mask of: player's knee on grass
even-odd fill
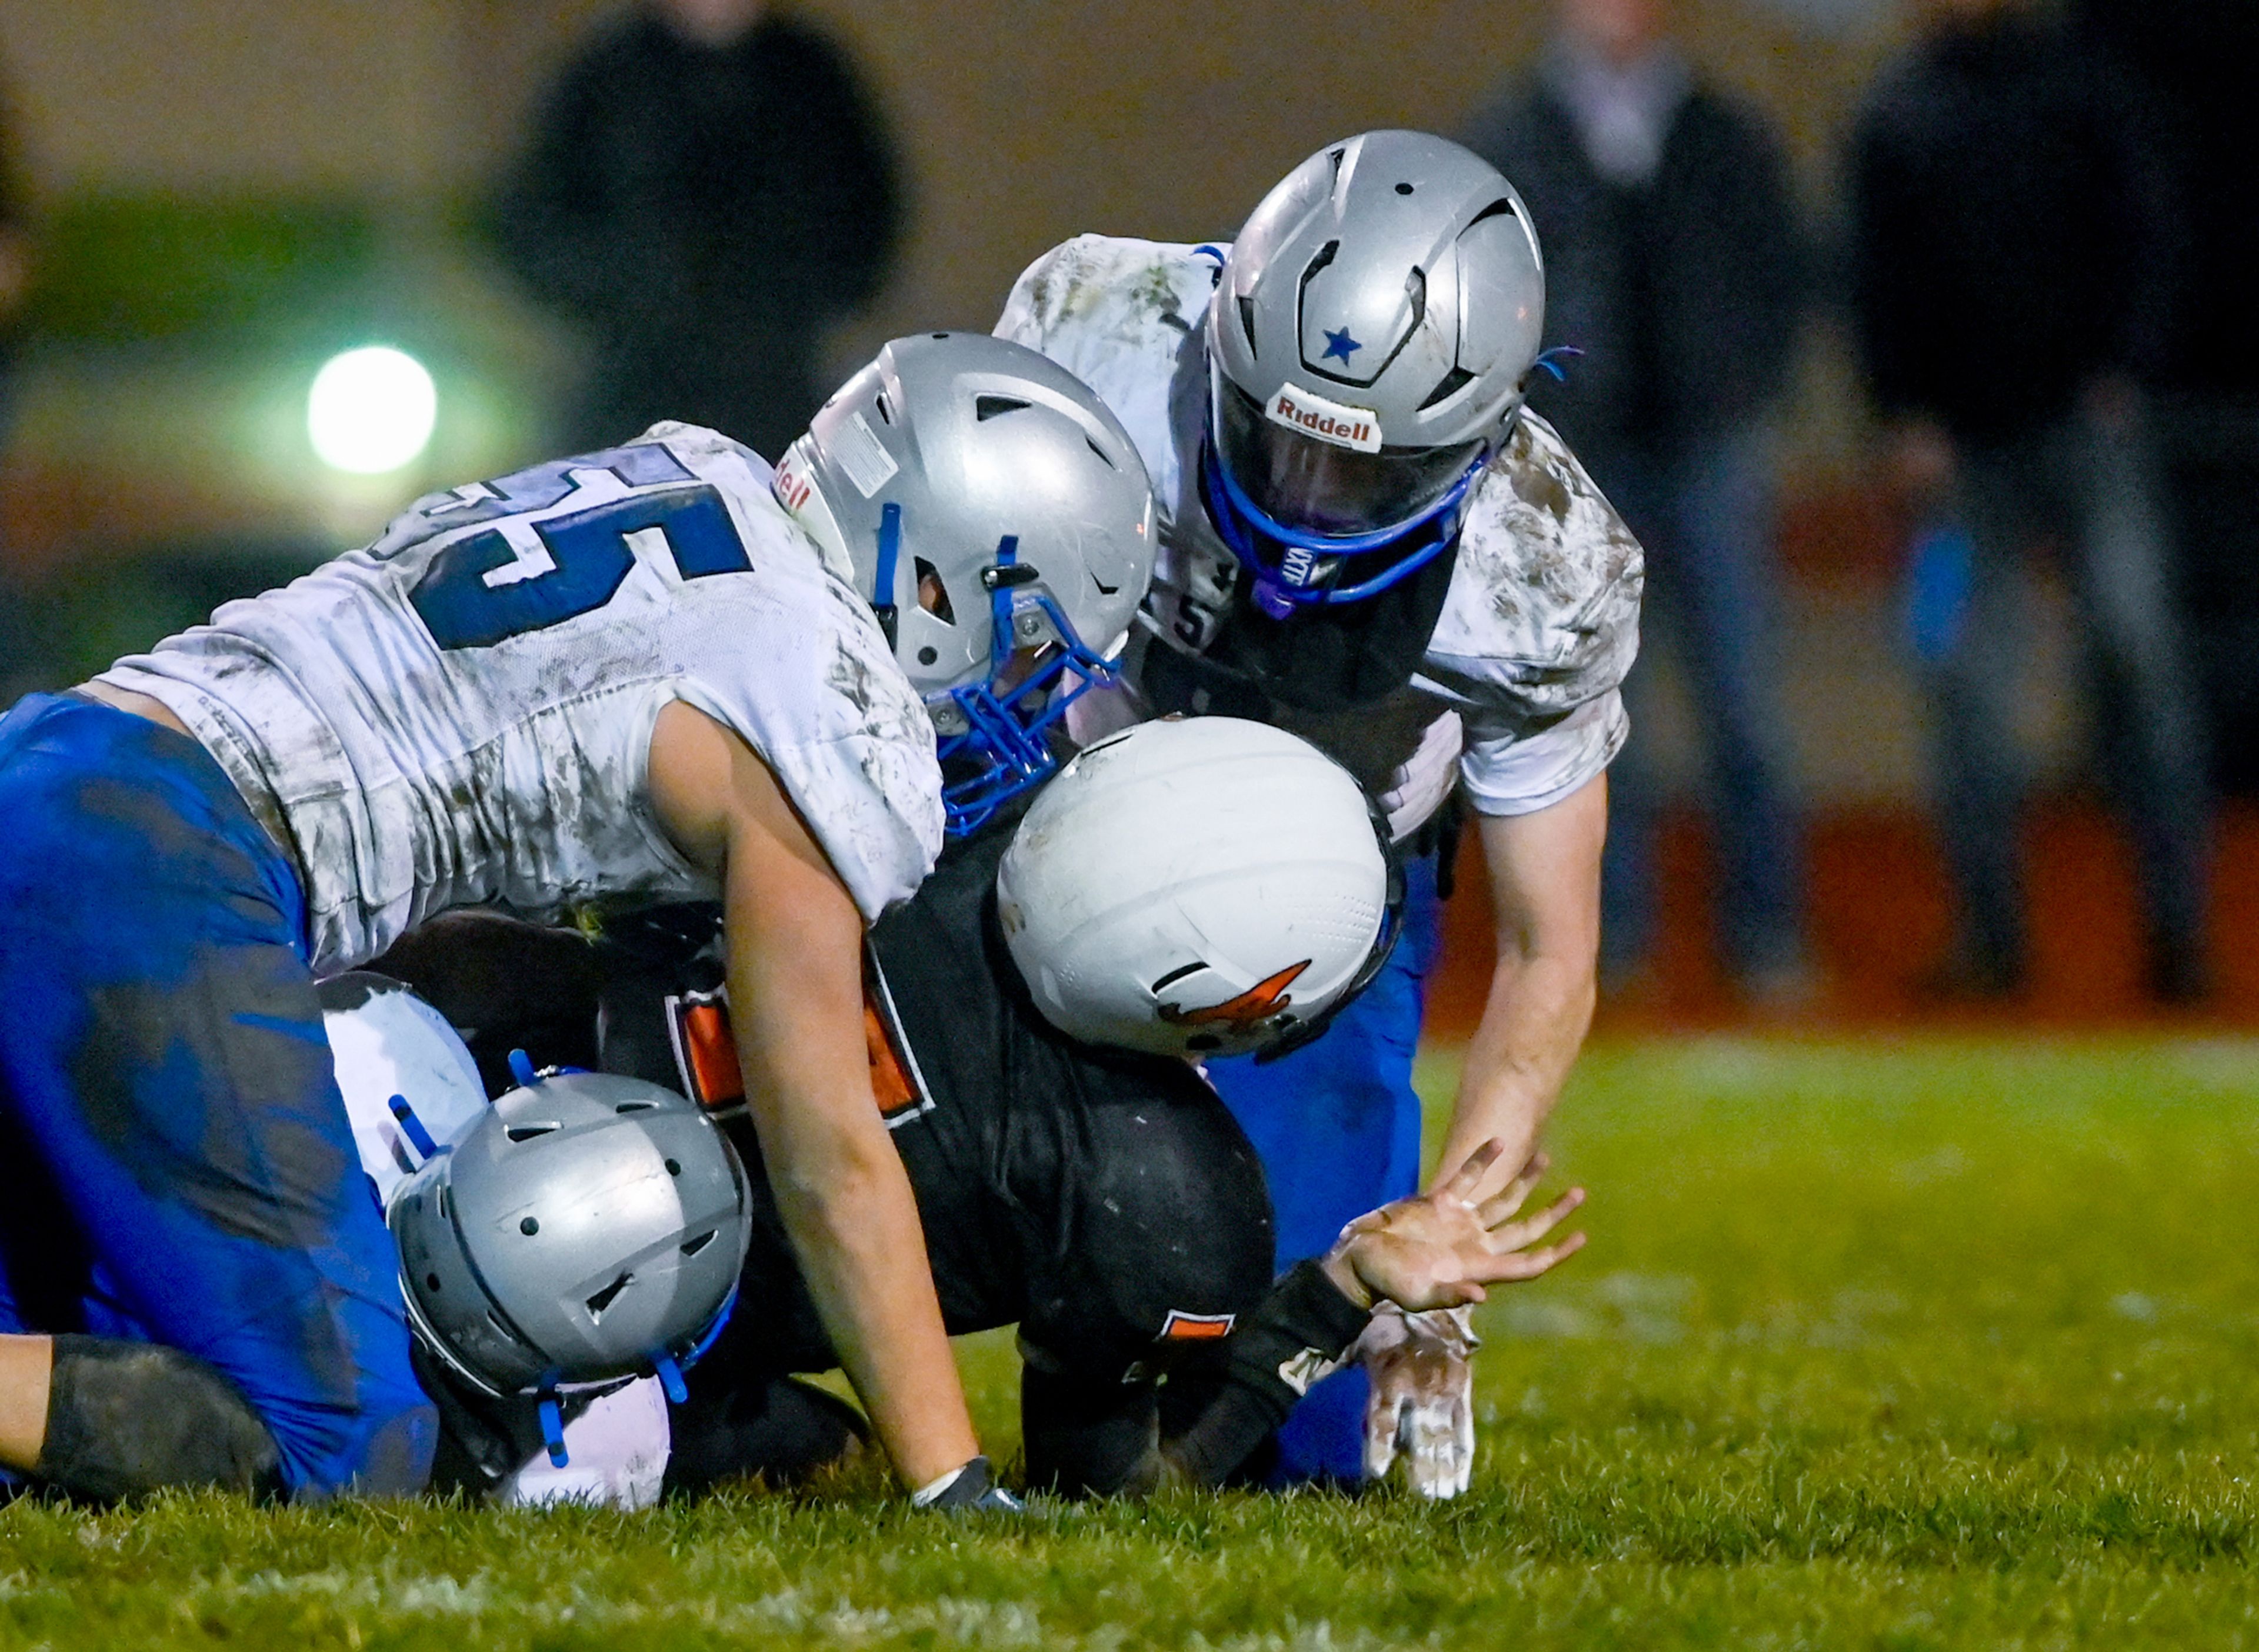
[[[1044,1351],[1060,1369],[1122,1373],[1140,1364],[1156,1368],[1185,1349],[1218,1341],[1236,1318],[1259,1305],[1272,1283],[1272,1224],[1263,1171],[1246,1138],[1213,1094],[1196,1083],[1163,1093],[1138,1068],[1124,1068],[1120,1095],[1093,1095],[1084,1117],[1084,1134],[1065,1166],[1073,1186],[1063,1215],[1068,1228],[1050,1264],[1032,1277],[1022,1340]]]
[[[1079,1373],[1050,1371],[1031,1362],[1023,1371],[1021,1402],[1026,1478],[1029,1488],[1071,1497],[1139,1495],[1153,1490],[1165,1467],[1158,1448],[1157,1392],[1152,1381],[1113,1381]]]
[[[1121,1097],[1094,1097],[1087,1114],[1088,1136],[1072,1158],[1076,1184],[1069,1207],[1070,1234],[1052,1271],[1030,1281],[1030,1310],[1022,1327],[1023,1436],[1030,1485],[1072,1495],[1136,1493],[1152,1489],[1165,1471],[1158,1451],[1167,1381],[1187,1395],[1211,1391],[1215,1351],[1237,1322],[1262,1303],[1272,1284],[1272,1227],[1262,1170],[1244,1135],[1217,1099],[1196,1084],[1158,1094],[1137,1069],[1124,1068]]]
[[[37,1470],[39,1479],[69,1496],[106,1502],[167,1489],[221,1489],[271,1499],[284,1491],[281,1456],[273,1437],[245,1397],[215,1368],[186,1354],[154,1344],[70,1335],[56,1336],[45,1442]]]

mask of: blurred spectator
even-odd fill
[[[1933,701],[1939,809],[1960,906],[1958,943],[1942,984],[1989,995],[2014,989],[2027,965],[2018,828],[2020,779],[2010,702],[2025,649],[2022,555],[2044,537],[2054,544],[2075,602],[2100,714],[2105,765],[2135,840],[2149,925],[2150,986],[2165,1000],[2202,995],[2207,804],[2186,646],[2174,612],[2141,387],[2167,343],[2180,239],[2169,182],[2146,135],[2143,109],[2075,35],[2016,0],[1926,0],[1918,40],[1878,85],[1856,132],[1849,158],[1853,303],[1872,393],[1891,424],[1897,477],[1924,523],[1915,545],[1913,630]]]
[[[2166,512],[2174,521],[2184,612],[2203,616],[2193,641],[2206,691],[2214,773],[2225,787],[2259,793],[2259,308],[2250,301],[2251,275],[2259,266],[2259,213],[2250,207],[2252,158],[2259,153],[2259,7],[2248,0],[2076,0],[2071,12],[2089,34],[2143,80],[2172,125],[2190,253],[2156,410]]]
[[[761,0],[648,0],[597,37],[556,85],[539,118],[531,149],[505,193],[499,220],[502,254],[537,296],[579,324],[591,346],[590,381],[567,439],[585,447],[624,440],[662,417],[709,424],[774,458],[803,427],[826,390],[820,375],[825,330],[869,301],[887,276],[901,223],[898,184],[888,141],[851,65],[837,47],[802,23],[772,14]]]
[[[13,111],[0,102],[0,441],[12,423],[18,359],[24,341],[24,322],[31,286],[32,264],[26,203],[15,141]],[[4,533],[0,531],[0,704],[8,704],[37,680],[45,654],[38,648],[24,570]]]
[[[1800,831],[1785,793],[1773,628],[1772,479],[1765,417],[1794,349],[1803,293],[1801,241],[1778,142],[1760,117],[1703,84],[1670,39],[1667,0],[1559,0],[1555,36],[1533,76],[1508,83],[1472,121],[1467,142],[1513,180],[1533,210],[1546,258],[1550,335],[1584,350],[1559,386],[1543,384],[1532,400],[1558,426],[1642,540],[1648,554],[1643,640],[1676,652],[1689,682],[1718,829],[1719,930],[1729,971],[1760,1000],[1792,1001],[1810,990],[1803,936]],[[1620,988],[1642,973],[1657,928],[1653,853],[1659,783],[1637,734],[1612,771],[1612,818],[1604,872],[1603,975]],[[1653,668],[1643,659],[1627,686],[1636,732]]]

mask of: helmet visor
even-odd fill
[[[1384,447],[1377,452],[1363,452],[1309,437],[1266,418],[1260,404],[1219,374],[1215,421],[1219,459],[1237,487],[1259,510],[1283,526],[1323,536],[1347,537],[1377,531],[1414,519],[1461,481],[1483,448],[1481,440],[1436,447]]]

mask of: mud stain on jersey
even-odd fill
[[[1509,466],[1507,473],[1516,494],[1525,503],[1550,514],[1557,523],[1567,524],[1572,503],[1571,491],[1560,477],[1532,462]]]
[[[1183,302],[1173,276],[1181,267],[1179,255],[1159,248],[1134,262],[1122,256],[1122,243],[1100,237],[1083,237],[1062,245],[1045,259],[1030,279],[1028,295],[1031,314],[1044,326],[1088,319],[1111,310],[1126,323],[1165,325],[1181,333],[1192,331],[1195,322],[1182,313]]]
[[[868,723],[881,696],[874,680],[872,662],[841,638],[836,644],[825,676],[826,684],[854,708],[859,722]]]
[[[1158,261],[1151,265],[1130,287],[1129,295],[1132,302],[1149,310],[1153,318],[1179,331],[1190,331],[1192,324],[1179,312],[1179,297],[1171,276],[1171,266]]]

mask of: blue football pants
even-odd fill
[[[1416,1191],[1420,1179],[1422,1108],[1411,1082],[1429,976],[1440,943],[1435,858],[1407,858],[1402,936],[1384,970],[1314,1043],[1272,1063],[1241,1057],[1207,1063],[1208,1076],[1252,1143],[1265,1171],[1275,1214],[1278,1270],[1327,1251],[1349,1220]],[[1314,1385],[1280,1430],[1277,1482],[1360,1478],[1367,1382],[1363,1370],[1351,1366]]]
[[[159,1342],[204,1359],[234,1382],[274,1435],[293,1497],[413,1492],[427,1478],[438,1421],[413,1376],[394,1248],[355,1152],[307,961],[303,896],[292,867],[201,745],[153,723],[74,696],[32,695],[0,720],[0,1330],[94,1335]]]

